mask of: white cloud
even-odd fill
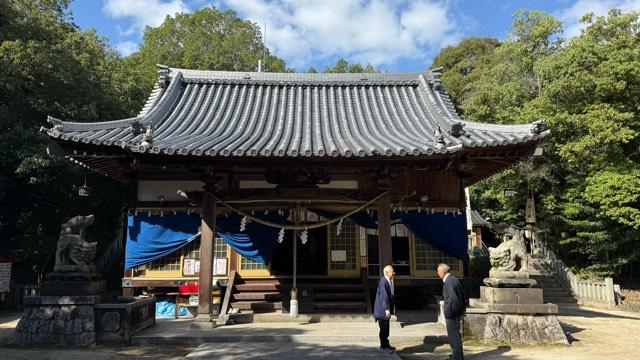
[[[125,35],[130,35],[142,32],[146,26],[159,26],[163,21],[167,15],[172,15],[179,12],[185,12],[189,11],[188,6],[181,0],[173,0],[169,1],[159,0],[105,0],[102,11],[113,19],[126,19],[127,24],[124,28],[119,27],[120,31]]]
[[[127,56],[137,51],[140,45],[136,43],[131,41],[125,41],[116,44],[115,47],[118,53],[123,56]]]
[[[448,1],[442,0],[292,0],[221,0],[226,6],[238,12],[239,16],[255,22],[262,28],[267,21],[267,45],[276,55],[285,59],[291,65],[304,70],[311,63],[316,64],[325,61],[335,61],[339,56],[355,62],[370,63],[378,66],[392,64],[400,60],[425,58],[425,62],[432,53],[442,47],[460,39],[461,35],[456,29],[457,25],[450,14]]]
[[[640,11],[640,0],[579,0],[570,7],[559,11],[557,15],[560,19],[564,21],[564,35],[569,38],[574,37],[579,35],[584,26],[579,20],[587,13],[593,13],[597,16],[605,16],[609,10],[614,8],[618,8],[624,11]]]

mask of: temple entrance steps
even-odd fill
[[[367,306],[363,286],[360,279],[344,277],[323,277],[311,278],[307,277],[301,279],[297,282],[300,313],[351,313],[366,314]],[[231,297],[230,307],[242,313],[251,312],[251,314],[276,312],[283,310],[283,301],[287,303],[293,280],[289,278],[247,278],[237,277]]]
[[[314,279],[313,283],[306,282],[298,285],[300,289],[308,288],[313,292],[313,313],[366,313],[367,304],[366,306],[364,291],[360,279],[354,278],[323,278],[321,279]]]
[[[565,290],[554,276],[550,266],[547,262],[534,256],[529,256],[529,269],[530,277],[538,282],[536,286],[543,289],[543,299],[545,303],[563,304],[570,305],[576,305],[577,303],[576,299],[566,290]]]
[[[277,279],[245,279],[238,277],[234,286],[230,307],[239,311],[266,312],[272,312],[282,309],[282,295],[281,291],[283,284]]]

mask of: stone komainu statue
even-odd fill
[[[61,226],[61,230],[57,245],[54,272],[90,272],[94,271],[93,260],[96,254],[97,242],[90,243],[85,240],[85,228],[94,223],[94,215],[77,216],[70,219]]]
[[[528,258],[522,230],[520,230],[513,226],[499,228],[503,242],[496,248],[489,247],[490,262],[493,268],[500,271],[528,271]]]

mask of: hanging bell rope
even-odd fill
[[[243,211],[226,202],[210,192],[207,192],[213,199],[234,212],[245,217],[250,220],[260,224],[277,228],[289,230],[308,230],[323,227],[342,220],[360,211],[375,202],[389,192],[385,191],[368,202],[361,206],[347,213],[335,218],[314,224],[304,224],[300,225],[296,224],[283,224],[261,219],[251,215],[251,214]]]

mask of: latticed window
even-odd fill
[[[216,258],[227,258],[227,245],[222,238],[216,237],[214,241],[214,250],[213,257]]]
[[[198,239],[199,240],[194,240],[183,248],[184,258],[189,259],[199,259],[200,257],[200,240]]]
[[[264,264],[242,256],[241,259],[241,270],[262,270],[266,269],[266,265]]]
[[[415,243],[415,269],[418,271],[437,271],[438,264],[445,263],[450,266],[450,270],[459,270],[459,260],[453,257],[447,255],[421,239],[416,238]]]
[[[176,270],[180,270],[181,251],[176,251],[172,253],[150,263],[149,265],[149,269],[155,271],[163,271]]]
[[[341,233],[337,235],[336,226],[334,225],[329,226],[330,232],[330,268],[333,270],[355,270],[357,265],[356,260],[356,225],[352,220],[346,219],[342,223]]]

